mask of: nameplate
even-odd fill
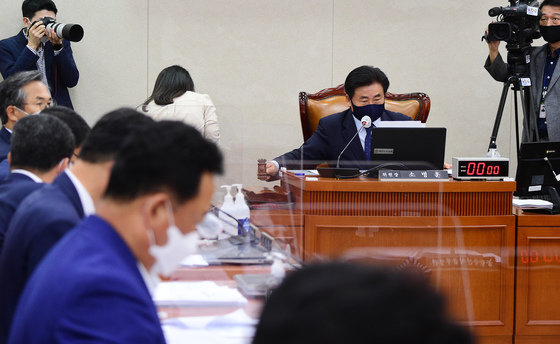
[[[379,173],[379,180],[382,181],[448,181],[449,179],[447,170],[381,170]]]

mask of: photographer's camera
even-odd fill
[[[33,27],[37,22],[42,22],[47,30],[52,29],[59,38],[74,42],[79,42],[83,38],[84,32],[82,26],[75,24],[69,24],[57,23],[54,18],[49,17],[45,17],[41,19],[32,23],[29,27]]]

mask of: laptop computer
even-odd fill
[[[540,193],[543,187],[548,186],[557,187],[560,185],[554,175],[560,173],[560,142],[523,142],[520,147],[516,177],[517,187],[516,195],[523,196]]]
[[[442,170],[443,166],[445,154],[446,128],[418,128],[412,127],[408,128],[374,127],[372,130],[372,136],[370,162],[370,177],[377,177],[379,170]]]

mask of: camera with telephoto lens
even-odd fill
[[[46,29],[48,30],[52,28],[55,33],[59,38],[74,42],[79,42],[83,38],[84,32],[82,26],[75,24],[69,24],[57,23],[54,18],[48,17],[43,18],[30,24],[30,28],[38,22],[42,22]]]
[[[504,41],[513,45],[519,45],[520,48],[524,46],[529,46],[534,39],[540,38],[539,25],[539,21],[541,14],[538,1],[528,0],[510,0],[510,6],[506,7],[495,7],[489,10],[489,16],[498,16],[498,21],[488,26],[488,34],[483,37],[487,42],[496,41]]]

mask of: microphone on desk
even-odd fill
[[[336,169],[337,168],[339,168],[340,159],[342,155],[349,146],[350,144],[363,128],[367,129],[371,127],[372,123],[371,117],[370,117],[366,115],[362,117],[361,122],[361,126],[354,135],[344,148],[340,153],[337,159]]]
[[[273,251],[273,245],[285,256],[288,263],[294,267],[294,264],[289,263],[288,259],[292,259],[295,262],[301,267],[305,265],[304,262],[281,247],[274,237],[263,231],[255,225],[249,221],[250,229],[250,236],[251,241],[248,243],[241,239],[240,236],[236,236],[230,237],[229,242],[234,245],[252,244],[259,244],[269,252]],[[230,218],[234,220],[239,224],[241,223],[232,215],[218,207],[214,205],[211,205],[211,211],[216,213],[219,212],[224,214]],[[225,219],[219,219],[223,221]]]

